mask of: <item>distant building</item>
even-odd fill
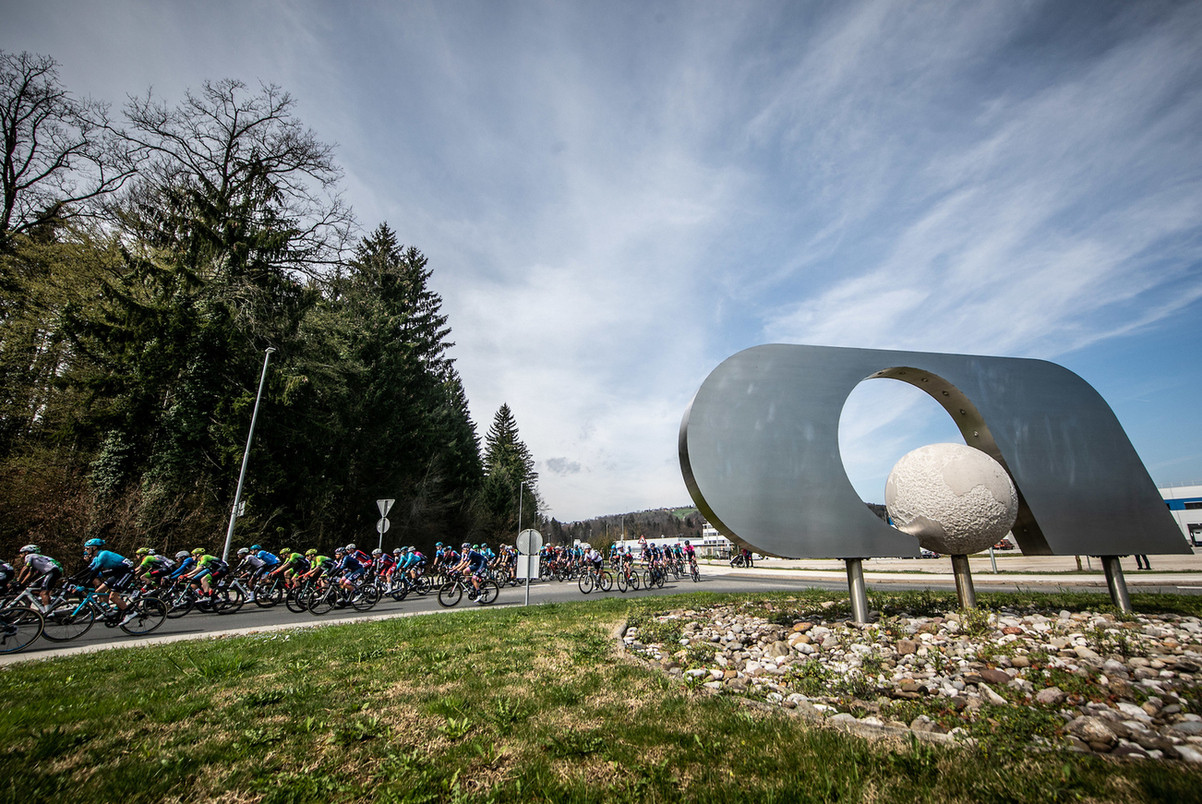
[[[646,542],[660,546],[682,544],[686,541],[690,541],[698,556],[704,558],[729,558],[734,544],[707,523],[703,525],[701,541],[688,536],[648,538]],[[633,552],[637,552],[642,548],[637,538],[616,541],[618,548],[623,551],[628,545]]]
[[[1191,545],[1195,547],[1202,546],[1202,485],[1180,485],[1158,489],[1166,503],[1174,519]]]

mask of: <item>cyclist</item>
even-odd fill
[[[133,561],[105,548],[105,540],[97,538],[86,540],[84,556],[90,562],[85,570],[85,580],[95,580],[97,592],[108,592],[109,602],[125,615],[118,624],[123,625],[137,617],[137,612],[132,610],[119,593],[130,585],[134,577]]]
[[[329,577],[335,565],[335,560],[329,556],[319,555],[315,549],[311,549],[305,553],[310,563],[310,568],[299,577],[300,582],[304,582],[314,578],[319,579],[318,588],[325,588],[325,579]]]
[[[276,568],[281,563],[281,558],[277,555],[261,547],[261,545],[255,544],[248,549],[250,553],[263,562],[262,566],[257,571],[251,578],[251,586],[258,580],[258,578]]]
[[[463,542],[459,562],[455,567],[455,571],[469,573],[469,578],[474,588],[472,599],[478,594],[481,579],[479,573],[483,571],[487,565],[487,561],[485,557],[478,549],[474,549],[470,543]]]
[[[373,560],[372,569],[376,577],[386,581],[390,579],[392,570],[396,563],[393,554],[386,552],[379,548],[372,550]]]
[[[190,582],[199,581],[203,593],[211,597],[215,594],[212,583],[218,581],[228,570],[228,564],[215,556],[206,553],[205,548],[196,548],[191,552],[196,561],[196,567],[185,576]]]
[[[176,564],[164,556],[157,555],[154,550],[148,547],[141,547],[136,552],[138,563],[136,569],[137,577],[149,580],[157,586],[161,586]]]
[[[413,546],[406,547],[406,563],[407,573],[411,581],[416,582],[424,570],[426,561],[425,556]]]
[[[365,569],[371,566],[372,560],[368,554],[362,550],[357,548],[354,543],[349,543],[345,549],[346,553],[351,555],[356,562],[357,562]]]
[[[302,554],[298,551],[288,551],[288,554],[280,564],[286,582],[289,587],[295,586],[298,577],[302,576],[308,572],[312,566],[307,554]],[[316,550],[312,551],[316,556]]]
[[[188,551],[182,550],[175,554],[176,567],[168,576],[168,580],[176,580],[190,573],[196,567],[196,561]]]
[[[341,587],[348,591],[354,590],[356,583],[365,573],[367,569],[356,556],[363,551],[355,551],[353,543],[343,552],[338,567],[342,575],[340,582]]]
[[[63,568],[57,560],[42,554],[38,546],[34,544],[27,544],[20,549],[19,554],[23,559],[24,565],[17,580],[18,585],[37,585],[42,602],[43,610],[47,609],[50,603],[51,592],[63,576]]]

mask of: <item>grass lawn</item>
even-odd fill
[[[700,593],[666,598],[588,600],[573,604],[474,610],[278,634],[112,651],[58,660],[18,664],[0,671],[0,801],[80,801],[556,801],[926,801],[989,802],[1202,800],[1202,771],[1174,762],[1120,763],[1068,753],[1036,753],[1004,742],[954,748],[895,742],[870,742],[694,689],[616,651],[609,634],[622,621],[642,621],[655,612],[737,598]],[[1133,595],[1137,609],[1197,607],[1197,601]],[[1103,596],[1046,596],[1050,608],[1100,607]],[[785,593],[745,598],[782,601],[800,596]],[[838,599],[834,593],[815,592],[805,600]]]

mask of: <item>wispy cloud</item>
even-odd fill
[[[76,91],[120,100],[153,84],[168,97],[211,77],[278,82],[294,93],[303,119],[340,148],[348,197],[369,229],[382,219],[428,255],[453,328],[454,352],[481,432],[502,402],[509,403],[540,467],[542,495],[560,520],[682,502],[686,495],[676,461],[676,432],[687,401],[713,366],[737,350],[765,341],[1067,358],[1121,342],[1132,356],[1151,335],[1188,321],[1179,349],[1198,349],[1202,281],[1202,5],[1195,3],[688,3],[614,6],[557,3],[333,4],[290,2],[208,5],[114,3],[21,4],[8,11],[0,47],[52,52]],[[877,388],[848,403],[844,461],[866,496],[895,452],[917,439],[947,435],[925,403]],[[1172,480],[1202,477],[1202,436],[1158,435],[1145,443]],[[1202,379],[1177,377],[1157,403],[1195,421]]]

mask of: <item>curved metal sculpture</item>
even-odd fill
[[[1033,555],[1101,555],[1190,553],[1155,486],[1111,409],[1088,383],[1061,366],[1041,360],[778,344],[750,348],[722,362],[704,382],[685,413],[679,436],[680,463],[686,484],[698,508],[721,532],[765,552],[791,558],[857,558],[919,555],[917,540],[885,524],[866,507],[848,479],[840,455],[837,432],[843,404],[856,385],[867,378],[890,378],[910,383],[935,399],[953,418],[968,445],[983,450],[1006,468],[1019,492],[1019,514],[1013,532],[1023,553]]]

